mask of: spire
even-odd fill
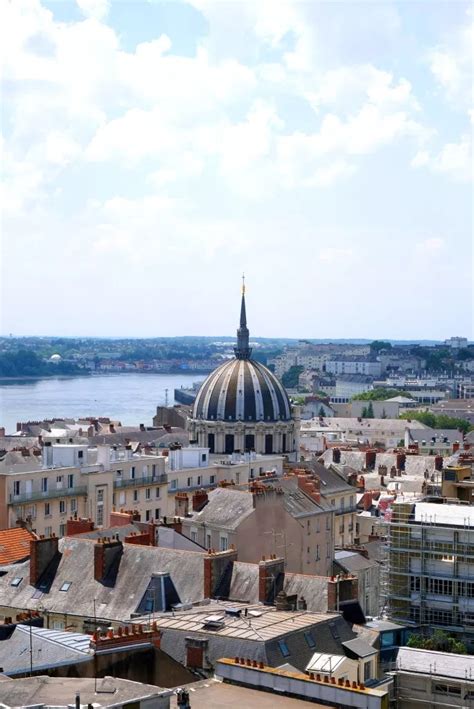
[[[249,331],[247,327],[245,293],[245,277],[243,273],[242,278],[242,292],[240,318],[240,325],[237,331],[237,345],[234,349],[235,355],[238,359],[250,359],[251,353],[251,349],[249,346]]]

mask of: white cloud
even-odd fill
[[[432,237],[416,244],[416,250],[421,254],[433,254],[438,252],[442,250],[445,246],[445,242],[442,238],[436,237]]]
[[[462,136],[459,142],[454,142],[445,144],[438,153],[432,154],[425,150],[417,153],[411,163],[414,168],[427,167],[436,173],[444,175],[460,181],[468,181],[473,179],[472,141],[471,136],[466,134]]]
[[[462,109],[472,106],[473,57],[474,31],[472,9],[466,13],[466,19],[465,23],[457,27],[443,43],[431,49],[428,53],[427,58],[430,69],[437,83],[450,102]]]
[[[110,7],[110,0],[76,0],[79,7],[83,13],[86,17],[92,17],[98,20],[105,19],[109,11]]]

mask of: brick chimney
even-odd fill
[[[97,581],[102,582],[109,572],[112,565],[116,558],[122,554],[123,550],[122,542],[117,539],[104,538],[98,540],[94,547],[94,579]]]
[[[73,536],[79,534],[85,533],[94,530],[94,523],[91,519],[81,518],[71,518],[66,522],[66,536]]]
[[[209,552],[204,558],[204,598],[212,598],[218,583],[229,565],[237,560],[237,550],[231,549],[221,552]]]
[[[320,488],[320,482],[318,477],[308,474],[297,474],[298,485],[299,489],[312,499],[315,503],[320,503],[321,499]]]
[[[192,496],[192,507],[193,511],[198,512],[202,510],[208,501],[208,493],[204,490],[199,490],[194,492]]]
[[[123,539],[125,543],[150,546],[150,535],[148,531],[142,531],[140,532],[132,532]]]
[[[277,589],[276,586],[276,580],[280,573],[284,573],[284,559],[274,556],[268,559],[263,558],[259,563],[259,573],[258,600],[262,603],[267,603],[272,596],[276,596]]]
[[[175,515],[179,517],[187,517],[189,513],[189,502],[188,495],[184,492],[177,492],[175,496]]]
[[[139,512],[131,510],[125,510],[121,509],[120,511],[113,510],[109,516],[109,527],[116,527],[125,526],[131,524],[135,521],[140,521],[140,516]]]
[[[46,538],[42,537],[30,540],[30,585],[36,585],[48,566],[58,553],[58,538],[54,536]]]

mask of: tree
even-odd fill
[[[367,408],[367,418],[374,418],[374,411],[372,402],[371,400]]]
[[[370,348],[373,353],[378,353],[382,350],[387,350],[392,348],[392,346],[390,342],[386,341],[381,341],[375,340],[377,341],[373,341],[370,345]]]
[[[352,400],[373,401],[381,401],[389,399],[398,396],[402,396],[410,398],[405,391],[387,388],[385,387],[378,387],[369,391],[358,394],[352,397]]]
[[[282,378],[282,382],[285,387],[290,388],[294,388],[298,385],[299,375],[303,372],[304,368],[303,366],[296,365],[291,367],[288,371],[283,374]]]
[[[318,416],[321,418],[324,418],[325,416],[325,411],[322,405],[319,410]]]
[[[411,411],[409,412],[403,412],[400,416],[401,419],[418,421],[432,428],[447,429],[456,429],[463,433],[464,435],[474,428],[466,419],[450,417],[445,414],[435,414],[429,411]]]
[[[461,654],[467,654],[467,648],[465,644],[441,630],[435,630],[431,636],[425,637],[415,634],[411,635],[407,643],[408,647],[416,648],[420,649],[447,652]]]

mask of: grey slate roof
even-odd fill
[[[354,639],[342,642],[342,645],[355,655],[362,658],[370,656],[377,654],[377,649],[372,646],[364,640],[360,638],[354,638]]]
[[[314,472],[319,477],[321,482],[320,488],[322,495],[329,495],[341,492],[355,492],[355,489],[351,486],[336,472],[318,462],[311,462],[311,468]]]
[[[253,496],[247,492],[225,488],[217,488],[209,493],[209,500],[205,507],[199,512],[195,513],[192,518],[198,522],[223,527],[230,530],[235,530],[245,518],[249,516],[254,510],[253,503]]]
[[[347,572],[355,572],[379,566],[377,562],[367,558],[363,555],[359,553],[343,550],[335,552],[335,562]]]
[[[107,586],[94,579],[94,544],[93,540],[71,537],[59,540],[59,549],[62,555],[49,592],[42,594],[35,593],[36,589],[29,584],[29,561],[5,567],[6,574],[0,577],[0,596],[3,606],[26,609],[36,609],[40,606],[48,611],[94,617],[94,598],[96,601],[96,614],[99,619],[116,620],[126,620],[135,612],[147,588],[153,573],[168,571],[182,602],[196,602],[203,599],[203,553],[125,544],[114,586]],[[22,577],[22,581],[17,588],[10,585],[14,577]],[[72,583],[68,592],[59,591],[64,582]]]
[[[292,595],[297,594],[298,598],[304,597],[307,605],[307,610],[313,612],[325,612],[328,608],[328,581],[327,577],[322,577],[309,575],[290,573],[285,573],[283,589],[287,595]]]
[[[463,680],[472,674],[473,657],[469,655],[464,655],[404,647],[400,647],[397,653],[396,664],[397,669],[418,673],[449,677]]]
[[[0,642],[0,664],[5,674],[10,675],[21,674],[30,671],[30,634],[31,632],[32,659],[33,667],[36,672],[66,665],[89,661],[93,655],[90,646],[91,637],[85,634],[51,630],[44,628],[32,627],[25,625],[17,625],[13,633],[9,639]]]

